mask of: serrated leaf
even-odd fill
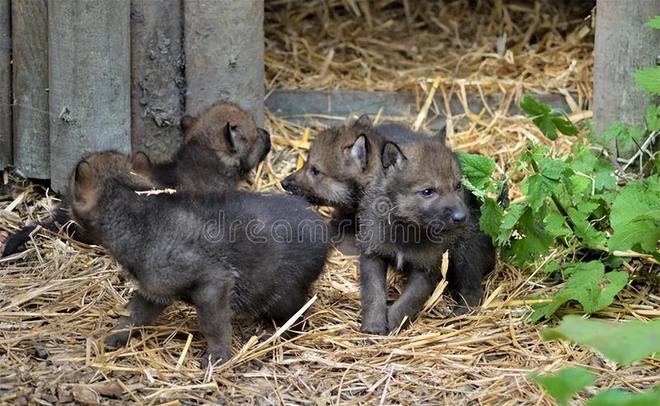
[[[647,27],[655,29],[660,29],[660,15],[658,15],[648,21],[645,25]]]
[[[645,91],[653,95],[660,95],[660,67],[652,67],[638,70],[633,72],[633,76],[639,87]]]
[[[526,206],[518,203],[513,203],[505,215],[501,224],[501,230],[505,232],[510,232],[506,236],[503,241],[504,242],[508,239],[512,231],[527,208]],[[500,239],[502,235],[501,233]]]
[[[558,327],[543,330],[542,334],[545,340],[566,339],[594,349],[601,353],[610,360],[625,365],[640,360],[660,351],[660,318],[649,322],[633,321],[615,322],[607,322],[593,319],[587,320],[578,316],[570,315],[564,317]]]
[[[526,185],[526,195],[528,203],[534,212],[537,212],[543,204],[546,198],[547,198],[556,190],[559,185],[558,181],[549,178],[540,174],[534,174],[527,177],[524,182]]]
[[[549,139],[553,141],[557,139],[557,129],[553,120],[553,116],[549,114],[544,115],[531,119],[534,123],[545,136]]]
[[[555,180],[559,180],[564,171],[569,167],[565,162],[559,160],[553,159],[543,159],[538,162],[540,174],[550,179]]]
[[[542,223],[536,220],[535,215],[526,207],[516,226],[520,237],[511,241],[510,247],[506,252],[507,256],[513,258],[514,263],[519,266],[537,259],[542,255],[546,254],[554,239],[543,227]]]
[[[492,186],[491,178],[495,167],[495,161],[491,158],[480,155],[461,152],[459,156],[464,177],[469,181],[471,185],[478,189],[484,190],[487,185]]]
[[[639,393],[633,393],[626,391],[615,389],[606,390],[599,393],[587,402],[587,406],[656,406],[660,405],[660,386],[657,386],[653,389]]]
[[[657,245],[660,238],[660,219],[658,215],[660,208],[660,178],[656,175],[644,180],[631,182],[619,191],[611,207],[610,220],[613,232],[608,244],[610,252],[617,250],[624,251],[638,247],[642,252],[653,253],[657,250]]]
[[[579,132],[576,126],[567,118],[560,116],[555,116],[552,120],[557,129],[564,135],[575,135]]]
[[[495,241],[499,233],[503,217],[503,210],[494,199],[486,198],[485,199],[481,206],[480,226],[481,230],[490,236]]]
[[[576,367],[572,368],[566,368],[553,375],[534,375],[530,378],[542,387],[556,400],[559,405],[563,406],[567,405],[571,397],[576,393],[595,382],[595,375],[586,369],[581,367]]]
[[[601,248],[606,246],[607,238],[604,232],[597,230],[588,218],[599,205],[592,202],[581,203],[577,208],[569,208],[568,211],[570,217],[573,222],[575,234],[587,247],[594,248]]]
[[[654,132],[660,130],[660,105],[650,105],[647,109],[645,113],[645,120],[647,127],[648,132]]]
[[[564,304],[570,301],[576,301],[581,304],[585,313],[593,313],[607,306],[612,303],[617,293],[626,285],[628,278],[626,273],[617,271],[605,274],[603,264],[595,261],[585,263],[581,262],[566,268],[565,273],[570,276],[565,285],[560,291],[556,293],[551,302],[543,305],[535,306],[534,312],[531,316],[532,321],[537,321],[543,318],[548,318],[553,314]]]
[[[554,210],[549,211],[544,220],[545,228],[553,237],[564,237],[572,233],[571,231],[566,225],[564,217],[558,212]]]
[[[525,95],[520,104],[521,109],[530,116],[545,115],[549,114],[552,111],[549,105],[539,102],[537,99],[530,95]]]

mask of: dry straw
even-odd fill
[[[598,383],[579,396],[589,396],[599,388],[616,386],[635,391],[658,385],[658,360],[648,360],[620,369],[589,350],[567,343],[542,341],[538,332],[542,326],[526,322],[531,306],[556,289],[540,275],[541,264],[524,270],[501,264],[487,280],[485,305],[477,314],[448,318],[446,295],[436,295],[417,320],[394,336],[376,337],[359,333],[359,290],[355,259],[333,252],[305,314],[305,323],[299,335],[249,323],[239,323],[235,330],[235,357],[229,364],[205,371],[197,367],[205,343],[198,331],[194,309],[184,305],[171,306],[156,326],[148,327],[123,350],[104,349],[103,340],[131,294],[132,286],[122,277],[118,265],[100,248],[83,245],[38,229],[25,252],[0,261],[0,404],[38,404],[79,403],[172,405],[216,402],[238,404],[552,404],[548,397],[526,378],[530,373],[548,373],[566,365],[584,365],[599,375]],[[593,36],[589,12],[569,1],[553,2],[358,0],[300,2],[267,0],[267,75],[269,88],[408,90],[418,93],[418,117],[393,118],[412,124],[419,116],[421,127],[439,113],[439,107],[428,98],[430,92],[465,103],[470,94],[484,99],[483,110],[448,117],[450,142],[456,147],[495,156],[501,173],[520,154],[527,141],[543,142],[542,136],[526,119],[509,115],[510,108],[527,92],[563,94],[573,110],[570,116],[576,123],[591,116],[581,109],[590,101]],[[274,136],[274,150],[257,171],[249,190],[279,190],[278,182],[300,164],[318,127],[307,130],[268,114],[267,127]],[[11,192],[4,186],[0,193],[0,229],[13,233],[21,225],[44,217],[57,200],[39,193],[40,187],[18,182]],[[660,316],[660,298],[652,286],[634,282],[621,293],[615,303],[595,316],[609,319],[647,319]],[[657,266],[639,260],[629,264],[629,273],[657,272]],[[398,296],[396,277],[391,278],[391,298]],[[553,147],[563,150],[571,145],[564,139]],[[545,261],[567,254],[554,250]]]

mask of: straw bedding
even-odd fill
[[[455,318],[447,317],[448,303],[443,295],[408,328],[387,338],[359,334],[359,292],[355,258],[333,253],[311,299],[302,333],[282,336],[270,326],[241,322],[235,327],[234,360],[210,372],[199,369],[197,359],[205,346],[192,308],[184,305],[171,306],[156,326],[148,327],[123,350],[104,349],[103,338],[120,314],[134,287],[122,277],[117,263],[100,248],[82,245],[41,230],[35,233],[27,252],[0,261],[0,403],[15,404],[97,403],[104,404],[193,404],[197,403],[274,404],[552,404],[551,400],[526,378],[532,373],[550,372],[567,365],[584,365],[599,374],[598,384],[582,394],[591,395],[601,388],[615,386],[638,391],[658,384],[658,360],[649,360],[619,369],[592,351],[566,343],[541,341],[540,326],[528,323],[529,297],[538,297],[558,289],[538,274],[541,264],[523,270],[500,264],[487,281],[485,305],[477,314]],[[540,133],[526,120],[506,113],[523,92],[550,92],[566,96],[575,123],[589,118],[593,37],[589,8],[557,2],[449,1],[445,2],[359,1],[354,0],[315,2],[316,7],[278,0],[266,2],[268,88],[410,90],[418,93],[421,125],[436,116],[440,106],[423,104],[433,91],[447,100],[472,95],[501,95],[499,105],[488,105],[481,112],[448,117],[450,143],[455,147],[496,157],[501,172],[522,151],[527,140],[543,142]],[[279,190],[278,181],[291,172],[308,145],[303,136],[305,129],[269,114],[266,121],[274,141],[274,150],[257,171],[248,187],[252,190]],[[57,201],[37,185],[23,181],[17,173],[5,172],[0,197],[0,229],[12,233],[21,225],[43,218]],[[660,316],[660,298],[653,286],[630,284],[613,305],[595,315],[606,319],[651,318]],[[632,262],[630,273],[657,271],[646,264]],[[553,147],[564,150],[571,145],[562,140]],[[418,117],[393,118],[413,124]],[[548,259],[567,254],[555,251]],[[393,283],[392,298],[399,293]]]

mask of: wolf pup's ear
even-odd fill
[[[401,150],[399,146],[395,143],[389,141],[384,144],[382,155],[382,164],[384,169],[395,168],[399,168],[406,159],[407,159]]]
[[[262,136],[266,138],[270,138],[270,133],[266,130],[262,128],[257,128],[257,133],[261,136]]]
[[[238,127],[227,122],[224,128],[223,132],[226,139],[233,152],[242,141],[242,137],[239,131],[238,132]]]
[[[137,174],[143,176],[147,177],[151,175],[151,170],[152,164],[149,157],[143,152],[139,151],[132,156],[130,161],[131,161],[132,170]]]
[[[370,127],[372,126],[372,122],[367,114],[362,114],[353,124],[353,126],[363,126]]]
[[[193,117],[189,115],[184,115],[181,120],[181,126],[184,133],[188,132],[189,129],[193,126],[196,119]]]
[[[447,130],[446,125],[436,133],[436,136],[440,141],[443,145],[446,145],[447,132],[445,131]]]
[[[366,136],[362,133],[356,140],[352,146],[348,147],[350,156],[352,160],[358,164],[363,171],[366,167],[367,163],[367,147]]]
[[[79,212],[87,214],[92,210],[95,204],[95,197],[97,188],[94,170],[90,163],[83,159],[77,165],[74,172],[73,199],[73,205]]]

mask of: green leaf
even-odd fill
[[[558,180],[554,180],[540,174],[534,174],[527,177],[524,182],[527,188],[526,192],[527,202],[534,212],[537,212],[547,198],[558,188],[559,184]]]
[[[553,375],[535,375],[531,376],[532,380],[541,386],[556,400],[559,405],[563,406],[567,405],[571,397],[576,393],[595,382],[595,375],[586,369],[581,367],[575,367],[573,368],[566,368]]]
[[[578,205],[577,208],[569,208],[568,211],[570,217],[574,224],[575,235],[588,247],[597,249],[605,247],[607,242],[607,238],[604,232],[597,230],[589,220],[589,216],[599,207],[599,204],[592,202],[586,202]]]
[[[606,390],[599,393],[588,401],[587,406],[656,406],[660,405],[660,386],[657,386],[653,389],[639,393],[633,393],[626,391],[615,389]]]
[[[481,206],[480,226],[481,230],[490,236],[494,240],[496,239],[499,233],[503,217],[503,210],[494,199],[486,198],[485,199]]]
[[[564,135],[575,135],[579,132],[577,128],[568,118],[560,116],[555,116],[552,120],[557,129]]]
[[[645,113],[645,120],[648,132],[654,132],[660,130],[660,105],[650,105],[647,109]]]
[[[652,67],[638,70],[633,72],[633,76],[639,87],[645,91],[653,95],[660,95],[660,67]]]
[[[547,104],[539,102],[537,99],[530,95],[525,95],[520,104],[521,109],[530,116],[546,115],[552,112],[551,108]]]
[[[570,168],[574,171],[590,177],[594,180],[594,191],[598,192],[604,189],[610,190],[616,188],[616,179],[614,175],[615,169],[611,163],[603,158],[598,158],[585,144],[576,144],[573,149],[569,164]]]
[[[660,16],[655,16],[655,17],[648,21],[645,25],[647,27],[655,29],[660,29]]]
[[[511,241],[510,249],[507,252],[507,256],[512,257],[515,264],[520,266],[537,259],[542,255],[547,253],[549,248],[555,240],[543,227],[541,222],[536,220],[536,216],[526,207],[517,224],[517,230],[520,235],[519,237]]]
[[[603,264],[597,261],[581,262],[566,268],[564,272],[570,277],[563,288],[554,295],[552,302],[534,307],[534,313],[530,316],[533,322],[544,318],[548,318],[553,314],[564,304],[573,300],[581,304],[585,313],[593,313],[611,304],[615,296],[627,283],[628,277],[625,272],[616,271],[605,274]]]
[[[571,234],[571,230],[566,225],[564,217],[556,210],[549,211],[544,220],[545,228],[554,238],[567,236]]]
[[[557,139],[557,131],[556,126],[553,120],[554,117],[549,114],[548,115],[544,115],[531,119],[534,123],[545,136],[549,139],[553,141]]]
[[[520,218],[524,213],[527,208],[524,204],[516,203],[510,206],[502,221],[500,228],[500,232],[497,238],[496,244],[501,246],[505,244],[509,239],[512,233]]]
[[[487,185],[492,186],[491,178],[495,167],[495,161],[488,157],[480,155],[460,152],[459,157],[462,167],[463,175],[475,188],[483,190]]]
[[[660,177],[656,175],[644,180],[636,181],[630,183],[620,190],[612,205],[610,219],[613,232],[608,245],[610,253],[616,250],[623,251],[631,249],[637,249],[647,253],[654,253],[657,249],[658,240],[660,240],[660,185]]]
[[[634,127],[627,127],[617,121],[613,125],[602,133],[600,139],[596,138],[591,140],[596,143],[605,146],[612,141],[616,141],[618,148],[626,150],[632,149],[640,145],[644,137],[644,132],[642,129]]]
[[[590,347],[601,353],[610,360],[624,365],[628,365],[635,361],[640,360],[660,351],[660,318],[649,322],[633,321],[615,322],[607,322],[593,319],[587,320],[578,316],[570,315],[563,318],[558,327],[546,329],[541,332],[545,340],[567,339],[581,345]]]

